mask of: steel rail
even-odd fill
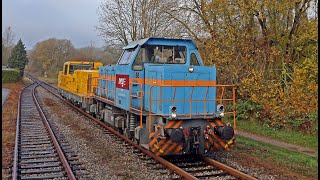
[[[200,160],[201,159],[210,165],[217,167],[228,172],[229,174],[241,179],[248,180],[257,180],[257,179],[253,177],[239,171],[235,169],[221,163],[212,159],[205,157],[201,155],[199,155]]]
[[[28,87],[36,84],[36,86],[32,88],[32,97],[39,114],[50,136],[54,146],[55,147],[60,159],[69,179],[74,180],[76,179],[70,166],[67,161],[59,144],[52,130],[51,129],[49,124],[45,116],[37,99],[35,94],[35,90],[39,85],[39,83],[35,82],[33,83],[28,85],[24,87],[19,95],[18,104],[17,120],[16,125],[15,145],[14,150],[14,159],[13,166],[12,179],[16,180],[17,178],[18,180],[18,169],[19,171],[18,165],[19,157],[18,159],[19,153],[19,141],[20,127],[21,113],[22,95],[26,89]]]
[[[18,167],[18,150],[19,136],[20,130],[19,126],[20,126],[21,106],[21,96],[24,90],[28,87],[32,85],[33,84],[28,84],[30,85],[25,86],[21,91],[19,95],[17,111],[16,128],[15,140],[14,155],[13,169],[12,176],[13,179],[16,180],[18,175],[17,173]]]
[[[42,109],[37,99],[35,94],[35,90],[39,85],[39,84],[33,88],[32,91],[32,95],[35,102],[36,106],[49,133],[53,143],[56,149],[60,159],[67,173],[69,179],[74,180],[76,180],[76,178],[61,148],[57,139],[56,138],[54,133],[51,128],[45,115],[44,114]]]

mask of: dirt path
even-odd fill
[[[258,141],[273,145],[290,150],[298,152],[315,157],[318,157],[318,151],[312,149],[297,145],[293,144],[291,144],[280,141],[262,136],[251,133],[246,132],[238,130],[237,129],[237,134],[244,137],[252,139]]]

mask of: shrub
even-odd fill
[[[15,82],[19,80],[21,76],[20,75],[20,71],[15,69],[11,69],[13,70],[2,70],[2,83],[8,83]]]
[[[248,120],[253,121],[258,120],[262,117],[261,116],[262,105],[259,104],[249,100],[244,100],[246,101],[239,100],[237,104],[237,119],[242,120]]]

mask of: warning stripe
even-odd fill
[[[230,149],[234,147],[233,144],[229,145],[226,145],[230,142],[228,141],[233,141],[231,139],[235,138],[233,137],[229,140],[223,140],[221,144],[223,145],[225,150],[228,151],[232,150]],[[222,122],[218,121],[219,124],[222,125],[223,125]]]
[[[173,143],[167,151],[166,154],[172,154],[173,150],[175,149],[178,144],[176,143],[174,143],[174,145]]]
[[[225,147],[226,144],[220,139],[222,138],[219,138],[216,134],[215,136],[214,131],[212,134],[217,141],[220,145],[221,147],[222,145],[222,149],[226,149],[228,151],[229,151],[229,148],[228,147],[226,148]],[[220,122],[216,120],[212,122],[210,122],[210,125],[214,127],[215,126],[221,126],[217,123]]]
[[[179,127],[182,123],[184,121],[179,120],[181,121],[177,121],[179,122],[175,124],[177,125],[172,126],[174,127],[172,128],[176,128],[175,129]]]
[[[164,154],[164,155],[168,153],[166,152],[168,148],[166,148],[170,145],[172,145],[172,140],[167,140],[169,141],[166,141],[162,147],[161,146],[161,150],[164,152],[162,152],[159,150],[158,152],[154,152],[156,153],[156,155]]]
[[[152,146],[153,146],[156,141],[156,138],[159,134],[158,130],[149,134],[149,139],[151,139],[151,141],[149,143],[150,148]],[[173,126],[178,126],[184,121],[171,121],[164,127],[167,128],[171,128]]]
[[[170,152],[170,147],[176,144],[179,144],[177,143],[172,142],[172,140],[165,140],[165,142],[160,144],[160,142],[156,145],[160,148],[156,148],[156,150],[154,151],[156,155],[160,155],[161,154],[166,155],[170,153],[169,150]]]
[[[152,132],[149,134],[149,139],[151,139],[154,135],[156,133]]]
[[[165,148],[169,145],[169,141],[171,142],[171,140],[166,140],[165,141],[165,142],[159,145],[160,148],[155,151],[155,155],[156,154],[160,153],[161,154],[165,153]]]
[[[154,152],[155,152],[161,148],[161,145],[166,141],[163,139],[162,138],[159,142],[154,144],[152,150]]]
[[[153,138],[149,143],[149,147],[152,147],[156,141],[157,139],[158,138]]]
[[[181,145],[178,145],[176,149],[174,150],[173,154],[178,154],[179,152],[182,153],[182,149]]]
[[[215,147],[219,150],[223,150],[224,149],[224,145],[223,147],[219,141],[217,136],[213,134],[210,134],[209,137],[211,137],[213,139],[213,143]]]
[[[222,147],[223,150],[225,146],[225,144],[222,139],[218,136],[216,134],[212,133],[212,134]],[[210,123],[212,125],[211,123],[212,123],[216,126],[221,126],[219,125],[217,120],[216,120]]]
[[[149,147],[153,148],[151,150],[151,151],[158,155],[162,154],[166,154],[173,149],[169,149],[172,147],[172,148],[175,147],[176,142],[172,144],[172,140],[169,139],[169,140],[164,139],[160,140],[157,144],[158,135],[159,137],[159,133],[160,132],[156,131],[152,133],[150,133],[149,137],[151,140],[149,143]],[[171,120],[173,121],[169,121],[168,123],[165,127],[165,129],[170,128],[177,128],[184,122],[181,120],[179,121],[175,120]],[[170,145],[172,146],[169,146]]]
[[[224,126],[222,122],[219,120],[214,121],[220,126]]]
[[[172,141],[170,138],[162,148],[164,152],[163,154],[167,154],[167,152],[170,146],[171,146],[176,143],[172,143]],[[157,154],[158,156],[158,153]]]
[[[173,121],[169,121],[169,122],[165,127],[165,128],[169,128],[177,121],[171,120]]]
[[[206,142],[206,146],[209,151],[214,151],[218,149],[216,146],[218,145],[214,145],[217,143],[214,143],[214,139],[213,141],[212,137],[209,136],[208,138],[210,139],[207,141]]]
[[[166,149],[172,142],[172,140],[168,140],[164,146],[163,147],[164,150],[166,150]]]
[[[159,143],[153,145],[153,146],[152,152],[156,152],[154,151],[161,149],[161,144],[162,144],[166,141],[163,139],[159,141]]]
[[[169,122],[165,127],[166,129],[174,127],[177,127],[184,121],[180,120],[181,121],[176,120],[173,120],[169,121]]]
[[[216,143],[214,139],[215,139],[212,135],[211,133],[209,136],[209,141],[213,144],[214,148],[218,150],[221,149],[221,148],[218,143]]]
[[[231,140],[224,140],[223,142],[224,144],[224,148],[227,150],[225,151],[230,151],[230,149],[231,151],[230,146],[225,147],[227,143],[229,143],[227,142]],[[220,126],[224,126],[225,125],[221,122],[223,121],[218,120],[216,121]]]

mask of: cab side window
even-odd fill
[[[199,66],[200,65],[198,60],[195,54],[193,52],[191,55],[191,63],[190,61],[191,66]]]
[[[126,65],[130,63],[131,58],[135,51],[135,49],[126,49],[123,53],[120,60],[118,64],[122,65]]]
[[[67,75],[67,71],[68,65],[64,65],[64,75]]]
[[[146,61],[146,57],[144,56],[145,54],[145,50],[144,49],[140,49],[137,55],[133,64],[134,65],[144,65],[142,64]]]

